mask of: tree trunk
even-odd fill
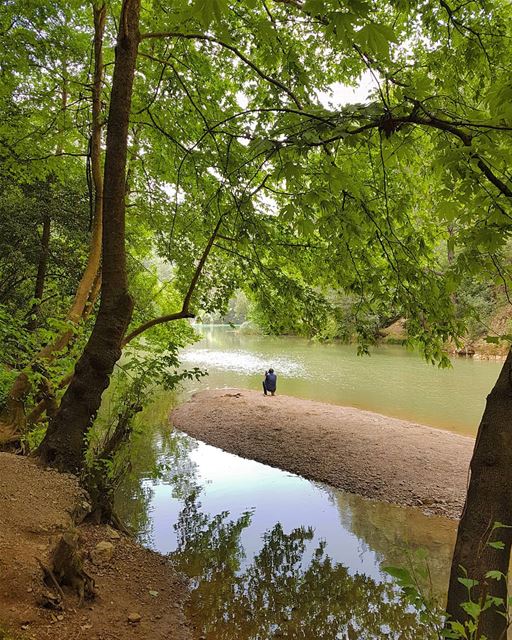
[[[45,215],[43,223],[41,242],[41,248],[38,265],[34,294],[35,301],[32,307],[29,320],[27,324],[27,328],[32,331],[36,329],[38,325],[40,309],[40,303],[43,297],[48,261],[51,226],[51,221],[49,215]]]
[[[508,355],[497,381],[487,399],[486,407],[480,424],[471,465],[471,477],[462,517],[460,521],[452,563],[448,596],[447,611],[453,620],[464,622],[470,618],[460,605],[469,600],[467,589],[458,579],[464,576],[480,582],[472,591],[472,598],[474,602],[484,601],[487,595],[507,600],[507,579],[497,580],[485,577],[488,571],[497,570],[506,575],[508,571],[512,537],[512,529],[502,527],[492,530],[496,523],[512,526],[512,349]],[[506,639],[507,620],[503,615],[505,607],[492,606],[481,614],[477,638],[485,636],[489,640]],[[489,546],[490,542],[502,541],[502,549]]]
[[[87,304],[99,272],[101,255],[102,236],[103,186],[101,166],[101,133],[102,129],[101,96],[104,68],[102,50],[106,13],[106,8],[103,4],[94,7],[94,54],[95,58],[92,97],[91,163],[94,191],[94,213],[88,260],[73,301],[66,317],[67,324],[75,326],[81,321],[87,309]],[[9,390],[6,404],[0,416],[0,445],[18,439],[23,431],[25,422],[19,418],[25,415],[24,406],[24,399],[31,389],[30,377],[24,372],[20,372]],[[69,344],[75,334],[71,327],[62,332],[55,340],[47,345],[35,356],[34,361],[43,360],[50,362]]]
[[[133,302],[128,290],[127,282],[125,244],[125,189],[128,130],[132,92],[139,39],[139,22],[140,0],[124,0],[120,18],[108,121],[105,163],[103,233],[102,285],[100,307],[91,336],[75,368],[74,376],[63,397],[59,411],[50,424],[39,451],[42,460],[63,470],[77,472],[82,468],[86,434],[95,417],[115,364],[121,355],[121,346],[133,309]]]

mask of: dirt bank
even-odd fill
[[[187,593],[186,586],[164,557],[139,547],[129,538],[105,526],[79,525],[78,530],[81,541],[80,553],[84,558],[84,567],[95,583],[97,597],[80,605],[77,593],[65,586],[63,606],[51,609],[40,606],[43,601],[48,605],[47,594],[56,593],[55,587],[46,587],[39,561],[48,566],[54,549],[63,532],[74,527],[74,523],[82,519],[88,508],[87,497],[80,490],[74,477],[39,468],[29,459],[0,452],[0,639],[8,631],[7,638],[47,640],[131,640],[188,640],[190,636],[182,609]],[[88,555],[99,541],[110,543],[111,557],[101,566],[92,563]],[[130,614],[135,614],[133,623],[129,621]]]
[[[173,410],[172,420],[175,427],[199,439],[233,453],[284,469],[353,493],[398,504],[417,506],[427,513],[434,513],[454,518],[460,515],[464,500],[469,466],[474,439],[366,411],[284,396],[266,397],[257,392],[237,389],[224,389],[198,393],[188,402]]]

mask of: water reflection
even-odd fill
[[[352,575],[344,565],[334,562],[325,552],[326,542],[318,542],[311,561],[304,563],[307,544],[314,539],[313,527],[299,527],[286,534],[280,522],[264,534],[261,549],[245,569],[240,571],[244,554],[240,539],[243,530],[251,525],[251,513],[246,513],[235,521],[227,519],[227,512],[211,517],[202,512],[200,503],[195,495],[188,498],[175,527],[178,537],[178,549],[170,555],[177,568],[195,581],[189,605],[190,616],[200,634],[210,640],[251,640],[277,638],[318,640],[388,638],[415,639],[431,637],[412,611],[405,606],[391,583],[377,581],[363,574]]]
[[[118,496],[117,509],[147,545],[172,556],[179,569],[192,578],[191,615],[201,635],[209,639],[264,640],[268,638],[320,639],[355,638],[428,638],[427,632],[401,601],[392,582],[382,571],[382,565],[404,566],[412,549],[427,548],[435,588],[440,596],[445,590],[455,524],[442,518],[429,518],[415,510],[366,500],[221,451],[176,432],[170,432],[163,418],[149,428],[150,414],[145,413],[146,431],[140,434],[131,474]]]
[[[424,549],[428,555],[428,564],[434,592],[440,595],[444,593],[448,583],[451,564],[451,558],[456,535],[456,523],[446,518],[435,516],[426,516],[418,509],[400,507],[383,502],[365,500],[355,495],[327,488],[337,506],[342,526],[349,529],[376,553],[381,565],[406,567],[413,559],[414,552]]]
[[[196,488],[195,475],[195,465],[190,458],[190,453],[196,445],[194,441],[184,434],[169,429],[168,418],[169,408],[176,404],[178,398],[171,392],[162,391],[135,419],[134,430],[129,450],[125,451],[126,463],[126,471],[121,485],[116,492],[116,509],[130,530],[134,531],[143,544],[154,547],[155,519],[152,506],[159,486],[163,484],[171,484],[176,498],[183,499]],[[162,513],[157,513],[157,521],[162,517]]]

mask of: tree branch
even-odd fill
[[[214,37],[203,34],[191,33],[190,34],[178,32],[152,32],[141,34],[141,40],[148,39],[177,38],[201,40],[211,42],[219,45],[224,48],[229,50],[242,60],[243,62],[251,68],[263,79],[277,87],[289,96],[300,110],[302,110],[302,104],[293,92],[287,86],[277,79],[270,76],[263,71],[241,51],[233,45],[229,44]]]
[[[408,124],[437,129],[451,134],[459,139],[465,147],[472,148],[473,135],[462,127],[471,127],[471,123],[451,122],[439,117],[428,111],[424,107],[419,101],[409,98],[407,99],[415,105],[410,115],[394,117],[392,111],[388,111],[378,118],[353,129],[348,128],[333,136],[316,141],[305,142],[306,146],[314,147],[321,146],[340,140],[348,136],[356,135],[372,129],[377,129],[384,132],[387,138],[403,126]],[[512,189],[495,174],[492,169],[476,150],[469,156],[477,161],[477,166],[485,177],[504,195],[508,198],[512,198]],[[295,140],[295,136],[285,141],[292,144]]]
[[[463,31],[467,31],[476,37],[481,48],[486,58],[490,70],[493,71],[493,65],[489,54],[484,44],[480,33],[465,24],[455,16],[455,12],[448,4],[445,0],[439,0],[440,5],[444,8],[450,21],[461,34],[464,35]]]
[[[225,214],[222,214],[219,219],[214,230],[211,235],[198,263],[183,302],[181,311],[171,314],[158,317],[144,323],[135,329],[126,336],[123,342],[122,346],[124,346],[150,328],[165,323],[176,320],[196,317],[194,313],[190,311],[190,302],[204,267],[220,228]]]

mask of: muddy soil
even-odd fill
[[[88,509],[87,497],[79,488],[76,478],[37,466],[31,459],[0,452],[0,639],[7,629],[9,638],[37,640],[147,640],[189,640],[190,634],[182,608],[188,596],[188,587],[165,557],[140,547],[130,538],[108,527],[83,524],[76,527]],[[50,566],[53,551],[63,533],[71,528],[78,530],[84,569],[94,580],[97,596],[80,604],[78,592],[69,587],[63,587],[64,599],[61,606],[49,609],[46,595],[55,591],[52,585],[46,586],[41,565]],[[92,563],[89,554],[99,542],[111,543],[111,557],[102,564]]]

